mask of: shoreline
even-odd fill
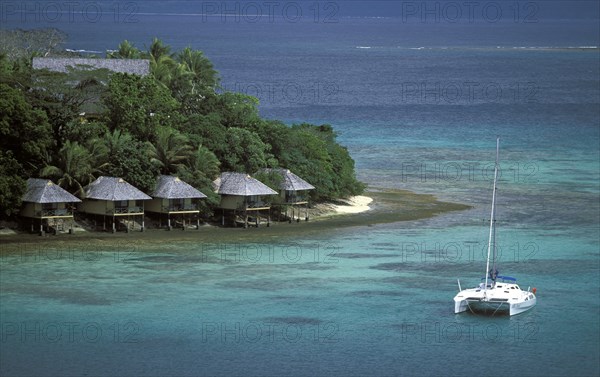
[[[371,206],[374,200],[371,196],[359,195],[331,202],[318,203],[308,210],[309,215],[316,220],[333,217],[335,216],[357,214],[369,211],[373,209]],[[372,193],[368,193],[367,194],[372,195]]]
[[[143,232],[121,232],[113,233],[98,231],[77,231],[72,234],[47,235],[42,237],[31,233],[21,233],[0,236],[0,254],[44,248],[53,248],[86,249],[92,245],[100,248],[109,247],[142,247],[146,249],[166,248],[165,246],[191,242],[207,243],[273,242],[278,240],[295,239],[305,236],[311,236],[333,232],[338,229],[356,226],[370,226],[381,224],[430,218],[449,212],[471,209],[469,205],[439,201],[431,194],[419,194],[404,190],[374,189],[362,195],[329,203],[320,203],[309,209],[310,221],[289,222],[272,222],[270,227],[264,226],[257,228],[245,228],[222,227],[208,224],[196,229],[180,230],[148,229]]]

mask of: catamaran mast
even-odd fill
[[[485,283],[484,290],[487,290],[488,284],[489,268],[490,260],[490,256],[492,247],[494,251],[493,258],[493,273],[495,273],[496,256],[495,233],[495,212],[496,190],[496,185],[498,172],[499,156],[499,137],[497,137],[497,143],[494,176],[493,186],[492,205],[490,221],[490,228],[488,246],[487,259],[485,277]]]

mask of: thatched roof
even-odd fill
[[[27,180],[27,189],[22,199],[25,202],[41,203],[80,202],[82,201],[52,182],[51,180],[45,179],[31,178]]]
[[[155,189],[152,196],[156,198],[174,199],[193,198],[206,198],[207,196],[201,192],[185,182],[180,180],[178,177],[161,175],[158,179]]]
[[[133,200],[147,200],[152,198],[133,186],[131,185],[121,178],[101,176],[85,188],[85,198],[90,199],[94,199],[110,201]]]
[[[113,72],[134,74],[142,76],[147,76],[150,72],[150,62],[146,59],[107,59],[85,58],[53,58],[33,57],[32,67],[35,69],[47,69],[51,71],[67,73],[68,67],[77,68],[82,68],[87,66],[92,67],[86,69],[107,69]]]
[[[316,188],[298,176],[293,173],[288,169],[281,168],[279,169],[263,169],[268,173],[274,173],[278,174],[282,177],[282,181],[280,187],[281,190],[295,191],[308,190],[312,190]]]
[[[224,172],[213,183],[215,190],[218,194],[225,195],[247,196],[258,195],[277,195],[277,193],[266,185],[245,173]]]

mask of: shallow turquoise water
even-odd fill
[[[9,255],[2,258],[2,333],[3,351],[3,374],[82,374],[211,375],[252,374],[285,375],[330,374],[340,375],[461,373],[462,366],[450,362],[456,354],[473,354],[487,348],[502,349],[495,359],[502,363],[530,357],[521,373],[535,375],[542,368],[552,368],[552,375],[563,375],[574,370],[593,371],[597,361],[597,337],[593,330],[597,320],[598,252],[596,246],[582,239],[567,241],[561,232],[540,235],[537,231],[508,229],[502,238],[500,263],[505,272],[517,275],[524,286],[530,284],[538,288],[538,307],[516,318],[453,315],[451,300],[456,291],[456,277],[464,284],[476,282],[484,264],[485,229],[479,224],[454,225],[452,214],[432,220],[346,229],[327,239],[295,240],[278,244],[225,245],[193,244],[165,248],[162,252],[108,250],[88,260],[74,255],[39,254]],[[588,350],[575,360],[570,355],[582,349]],[[482,366],[484,372],[494,374],[495,366]],[[550,351],[555,354],[551,361],[543,356]]]

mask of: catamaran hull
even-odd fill
[[[510,315],[516,315],[524,312],[532,308],[536,305],[536,299],[535,297],[532,299],[519,303],[511,304],[510,307]]]
[[[459,301],[455,301],[455,314],[461,313],[466,311],[469,310],[469,306],[466,300],[463,300]]]
[[[507,314],[511,316],[520,314],[532,308],[536,305],[536,297],[523,302],[510,304],[505,301],[501,302],[495,301],[473,300],[463,300],[455,301],[455,314],[461,313],[467,311],[471,311],[477,313],[500,314],[498,313]]]

